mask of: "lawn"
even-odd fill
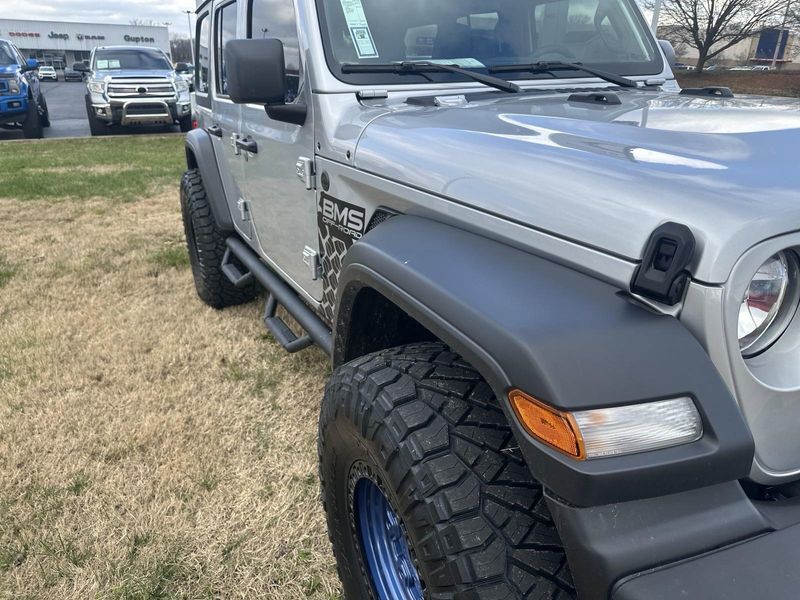
[[[318,498],[316,439],[318,406],[328,368],[324,355],[316,349],[289,356],[272,341],[259,322],[261,307],[255,304],[218,312],[203,306],[195,295],[182,233],[177,185],[182,167],[182,139],[175,136],[6,143],[0,156],[0,598],[83,599],[230,598],[337,599],[339,590]]]

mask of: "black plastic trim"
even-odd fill
[[[193,129],[186,134],[185,144],[187,153],[187,162],[191,168],[193,160],[203,179],[203,185],[215,220],[220,229],[226,232],[234,232],[233,220],[228,206],[215,154],[211,137],[204,129]]]
[[[461,354],[481,372],[501,400],[533,475],[559,496],[578,506],[590,506],[663,495],[747,477],[753,459],[753,442],[738,407],[705,351],[676,318],[654,313],[620,294],[617,288],[570,269],[491,240],[427,219],[402,215],[393,218],[366,234],[347,254],[339,282],[334,345],[334,365],[351,360],[348,318],[362,289],[372,287]],[[704,438],[698,442],[651,452],[579,462],[534,440],[519,425],[505,396],[514,386],[563,411],[618,406],[677,396],[692,396],[704,420]]]
[[[718,98],[734,98],[734,94],[730,88],[722,86],[706,86],[708,87],[696,88],[683,88],[678,95]]]
[[[756,536],[771,530],[770,525],[746,496],[737,481],[657,498],[590,508],[579,508],[565,504],[556,498],[548,497],[548,506],[566,550],[574,582],[582,600],[608,600],[615,582],[627,576]]]
[[[691,230],[685,225],[671,222],[667,222],[656,229],[649,238],[640,266],[635,271],[630,289],[635,293],[651,298],[669,305],[674,305],[681,301],[691,276],[687,269],[693,259],[696,242]]]

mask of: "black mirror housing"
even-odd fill
[[[227,92],[233,102],[272,105],[280,105],[285,103],[287,88],[283,43],[278,39],[249,40],[231,40],[225,46],[224,51],[227,80]]]

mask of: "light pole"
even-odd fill
[[[778,58],[780,50],[781,43],[789,16],[791,8],[792,0],[788,0],[784,14],[781,26],[777,33],[776,44],[772,59],[771,69],[776,71]],[[787,33],[787,45],[788,43],[788,31]]]
[[[657,30],[660,14],[662,4],[662,0],[655,0],[653,11],[653,15],[651,23],[651,28],[655,36],[657,37]]]
[[[193,36],[193,32],[191,19],[191,15],[193,11],[189,10],[185,10],[184,13],[187,14],[187,19],[189,35],[190,46],[191,52],[192,62],[196,69],[196,60],[194,47]]]

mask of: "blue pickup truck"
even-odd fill
[[[43,128],[50,126],[47,104],[40,88],[40,83],[37,75],[38,63],[35,59],[25,59],[16,46],[7,40],[0,39],[0,128],[21,128],[26,138],[43,138]]]

